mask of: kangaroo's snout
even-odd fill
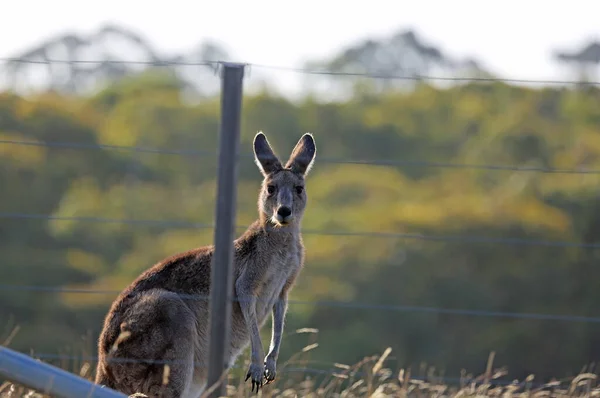
[[[284,218],[289,217],[292,213],[291,209],[290,208],[285,206],[281,206],[278,210],[277,214]]]
[[[285,206],[280,206],[277,211],[276,217],[278,222],[282,224],[286,224],[292,220],[292,211],[289,207]]]

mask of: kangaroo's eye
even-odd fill
[[[295,187],[297,194],[301,195],[299,194],[303,194],[302,193],[304,189],[305,188],[301,186],[297,186]]]
[[[275,187],[272,185],[268,185],[267,187],[267,191],[269,195],[272,195],[275,191]]]

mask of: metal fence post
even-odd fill
[[[221,117],[219,145],[218,173],[216,207],[216,225],[214,235],[215,250],[211,268],[210,321],[210,333],[209,364],[207,386],[210,387],[219,381],[227,365],[225,360],[230,337],[229,332],[231,321],[231,302],[233,290],[232,272],[233,252],[233,244],[235,229],[237,186],[237,160],[239,144],[244,64],[222,63]],[[225,395],[227,382],[223,381],[209,396],[216,397]]]
[[[67,371],[60,369],[45,363],[40,362],[26,355],[4,347],[0,347],[0,375],[19,385],[56,397],[63,398],[79,398],[83,397],[96,398],[126,398],[127,396],[108,388],[104,388]]]

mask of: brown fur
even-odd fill
[[[95,382],[128,394],[143,393],[149,396],[178,397],[199,397],[206,387],[208,347],[209,343],[208,330],[211,261],[214,249],[212,245],[195,249],[168,258],[148,269],[118,296],[109,310],[98,343],[99,361]],[[276,376],[276,368],[287,305],[287,296],[304,263],[304,248],[300,232],[301,222],[307,200],[304,188],[304,177],[311,168],[316,149],[312,135],[306,134],[300,139],[286,165],[282,166],[263,134],[259,132],[254,139],[255,160],[264,177],[258,200],[259,217],[234,243],[234,295],[237,299],[232,304],[232,316],[228,362],[230,366],[245,347],[250,343],[252,354],[248,375],[257,391],[264,381],[271,382]],[[271,313],[273,322],[271,343],[266,357],[258,332]]]

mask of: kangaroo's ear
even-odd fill
[[[255,161],[261,172],[265,176],[274,172],[282,169],[282,166],[279,160],[271,148],[265,135],[261,131],[255,135],[253,145],[254,149]]]
[[[313,164],[316,152],[316,147],[314,139],[310,133],[305,133],[300,139],[294,148],[290,157],[285,167],[290,169],[294,172],[303,175],[308,174]]]

